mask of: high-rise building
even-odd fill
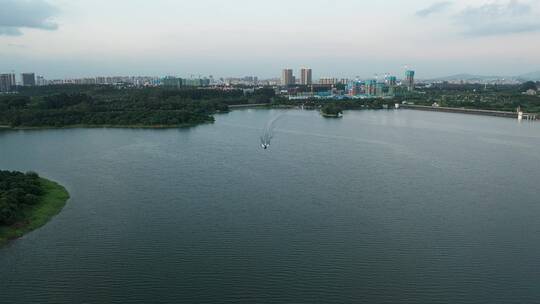
[[[166,76],[161,82],[161,83],[164,87],[171,88],[181,88],[183,84],[183,82],[181,78],[179,78],[172,76]]]
[[[291,69],[283,69],[282,74],[281,80],[281,84],[284,86],[288,86],[296,84],[295,83],[295,78],[293,74],[293,70]]]
[[[303,85],[311,85],[313,84],[312,79],[312,69],[310,68],[301,68],[300,72],[301,76],[301,82],[299,82]]]
[[[36,78],[36,85],[39,86],[43,86],[47,85],[47,81],[46,80],[43,76],[39,75]]]
[[[15,74],[0,74],[0,92],[11,92],[16,85],[16,83]]]
[[[35,74],[33,73],[23,73],[22,76],[22,85],[25,86],[35,86],[36,84]]]
[[[361,93],[361,88],[363,83],[359,80],[355,80],[348,83],[346,88],[349,94],[349,95],[354,96],[360,95]]]
[[[375,95],[380,97],[384,96],[384,83],[380,82],[377,82],[376,85],[375,91]]]
[[[389,76],[386,78],[386,82],[389,87],[395,87],[397,84],[397,77],[395,76]]]
[[[396,92],[397,81],[397,77],[395,76],[388,76],[386,80],[386,83],[388,87],[388,94],[394,96]]]
[[[409,92],[410,91],[414,91],[415,85],[415,81],[414,79],[415,75],[415,71],[409,70],[407,71],[406,72],[406,77],[405,84]]]
[[[365,83],[365,94],[372,96],[375,96],[377,93],[377,81],[373,79],[371,80],[367,80]]]

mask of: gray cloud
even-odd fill
[[[505,3],[497,2],[493,2],[476,7],[468,7],[455,16],[457,23],[464,29],[463,34],[470,36],[482,36],[501,35],[519,33],[540,31],[540,17],[534,12],[533,7],[529,4],[521,2],[517,0],[512,0]]]
[[[31,28],[47,30],[56,30],[59,26],[51,20],[58,12],[58,9],[44,0],[0,0],[0,35],[9,35],[13,36],[22,35],[21,28]]]
[[[443,1],[445,2],[441,2],[435,3],[428,7],[424,9],[422,9],[416,12],[416,16],[421,17],[427,17],[433,14],[445,11],[447,9],[452,5],[452,2],[448,1]]]

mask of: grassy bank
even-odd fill
[[[40,178],[41,185],[45,193],[37,205],[29,207],[24,210],[24,216],[22,220],[10,226],[0,226],[0,246],[6,243],[10,240],[16,239],[26,234],[43,226],[62,210],[69,198],[69,194],[64,187],[56,183],[46,179]]]

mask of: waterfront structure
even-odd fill
[[[36,85],[36,81],[35,74],[33,73],[22,73],[21,75],[22,81],[22,85],[25,86],[34,86]]]
[[[287,86],[294,85],[295,83],[295,78],[293,74],[293,70],[291,69],[283,69],[282,72],[281,82],[282,86]]]
[[[301,81],[300,84],[305,85],[311,85],[313,84],[312,79],[312,69],[310,68],[301,68],[300,73],[301,77]]]
[[[407,70],[406,73],[405,85],[406,85],[408,91],[410,92],[414,91],[415,85],[415,71],[411,70]]]
[[[16,85],[16,83],[15,74],[0,74],[0,92],[11,92]]]

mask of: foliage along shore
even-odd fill
[[[190,89],[140,88],[117,88],[110,86],[68,86],[22,87],[17,94],[0,95],[0,126],[9,129],[15,129],[93,127],[100,128],[106,127],[131,128],[179,128],[214,122],[213,114],[229,112],[229,105],[245,104],[268,103],[275,94],[273,90],[265,89],[260,89],[247,93],[242,90]]]
[[[197,125],[204,124],[211,124],[215,121],[212,119],[211,121],[198,123],[187,123],[176,125],[144,125],[140,124],[128,125],[116,125],[112,124],[94,125],[89,125],[83,124],[75,125],[53,126],[35,126],[31,127],[27,126],[19,126],[15,127],[7,125],[0,125],[0,130],[46,130],[69,129],[75,129],[79,128],[84,129],[145,129],[176,129],[193,127]]]
[[[43,226],[62,210],[69,198],[69,194],[64,187],[52,181],[40,177],[35,173],[25,173],[5,171],[0,171],[0,247],[9,241],[19,238],[26,234]]]

